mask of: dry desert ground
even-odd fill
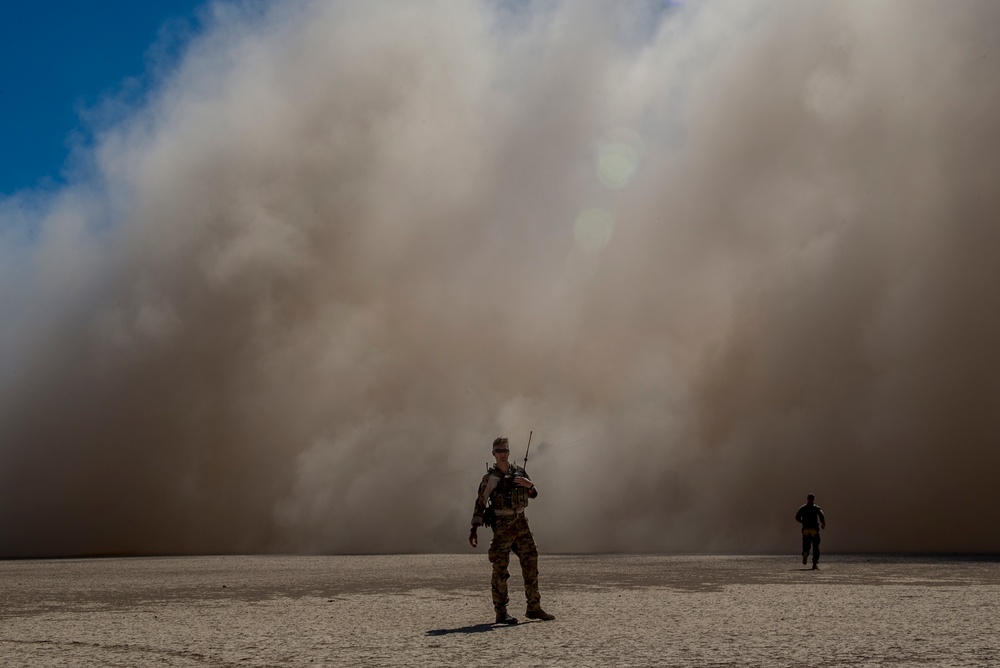
[[[500,666],[855,667],[1000,667],[1000,560],[988,558],[937,558],[829,555],[819,571],[808,570],[796,556],[541,555],[540,564],[543,605],[558,619],[508,627],[492,626],[488,564],[483,549],[468,555],[326,556],[228,556],[0,561],[0,667],[106,666]],[[511,612],[523,613],[522,584],[514,562]]]

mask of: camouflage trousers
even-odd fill
[[[509,576],[508,566],[511,550],[517,556],[521,566],[528,609],[540,608],[540,596],[538,586],[538,552],[526,518],[522,513],[514,518],[498,517],[489,551],[489,559],[492,564],[491,590],[494,606],[497,611],[505,611],[509,601],[507,583]]]

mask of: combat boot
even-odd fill
[[[497,610],[496,617],[496,624],[514,625],[518,624],[518,620],[515,618],[509,615],[505,609]]]
[[[533,619],[545,621],[550,621],[555,619],[555,616],[546,612],[540,608],[528,609],[525,616],[529,619]]]

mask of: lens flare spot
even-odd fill
[[[600,179],[608,188],[617,189],[622,187],[629,182],[638,167],[640,160],[640,141],[638,135],[630,130],[622,128],[611,132],[598,146],[597,161],[597,171]]]
[[[574,227],[574,234],[577,245],[583,252],[591,254],[597,253],[604,249],[610,241],[615,223],[612,214],[605,209],[594,208],[582,211],[577,218]]]

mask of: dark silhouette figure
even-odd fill
[[[820,529],[826,529],[825,516],[821,508],[814,503],[816,497],[812,494],[808,494],[807,503],[799,508],[795,516],[796,521],[802,525],[802,563],[807,565],[810,552],[812,552],[812,569],[817,569],[820,556]]]

